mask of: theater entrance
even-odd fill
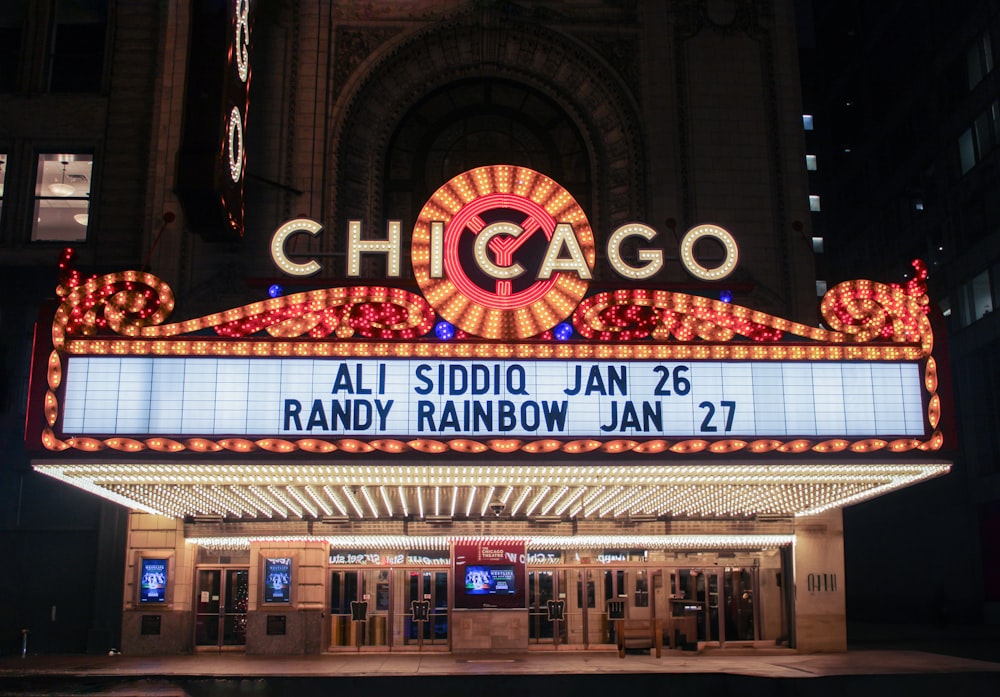
[[[614,619],[645,619],[650,617],[649,570],[642,568],[623,568],[593,567],[567,571],[576,590],[567,596],[567,642],[588,648],[595,645],[615,644]]]
[[[196,573],[195,602],[195,646],[198,651],[225,650],[240,650],[246,643],[249,572],[247,567],[198,567]]]
[[[549,645],[556,646],[567,642],[566,589],[566,570],[532,570],[528,570],[528,589],[527,598],[529,614],[529,643],[533,645]]]
[[[448,604],[449,572],[441,569],[413,569],[411,570],[399,570],[397,578],[402,579],[405,590],[402,604],[393,615],[394,623],[402,621],[402,646],[422,648],[432,646],[447,647],[449,640],[449,611]],[[397,632],[391,632],[395,638]]]
[[[666,633],[671,645],[699,642],[723,645],[734,642],[752,642],[761,639],[760,607],[757,600],[760,596],[759,569],[755,567],[714,567],[708,568],[681,568],[668,570],[670,594]]]
[[[389,644],[391,576],[389,569],[365,569],[361,570],[334,570],[330,572],[330,649],[353,648],[360,651],[365,648],[385,649]]]

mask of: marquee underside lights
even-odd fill
[[[214,516],[229,519],[315,520],[330,517],[357,521],[418,520],[427,515],[446,516],[454,520],[497,519],[486,507],[493,496],[508,503],[499,519],[529,521],[538,514],[566,521],[616,521],[634,517],[679,519],[769,516],[804,516],[863,501],[948,472],[951,467],[946,463],[876,464],[609,466],[381,466],[225,464],[218,465],[158,464],[74,464],[38,462],[34,466],[37,471],[135,509],[173,517]]]
[[[525,541],[528,554],[534,551],[607,550],[613,549],[632,550],[756,550],[786,547],[794,543],[794,535],[579,535],[570,537],[546,535],[527,535],[517,538]],[[270,536],[194,537],[186,538],[186,543],[213,550],[247,550],[253,544],[299,542],[316,542],[335,549],[392,550],[406,551],[416,549],[428,551],[448,551],[451,543],[467,541],[465,537],[443,536],[373,535],[339,536]],[[507,538],[476,537],[471,541],[489,543]]]

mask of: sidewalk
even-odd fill
[[[0,658],[0,679],[13,677],[48,676],[85,677],[101,676],[138,677],[330,677],[508,675],[564,675],[657,673],[662,674],[727,674],[767,678],[790,678],[861,675],[916,675],[978,673],[995,675],[1000,686],[1000,663],[918,651],[896,650],[856,650],[838,654],[800,654],[778,651],[738,655],[710,652],[699,654],[666,651],[661,659],[643,653],[630,653],[623,659],[615,652],[541,651],[515,654],[459,655],[444,653],[347,653],[312,656],[266,656],[226,653],[147,657],[66,655]]]
[[[470,697],[588,697],[598,695],[638,697],[680,694],[692,696],[734,694],[756,697],[868,697],[940,695],[961,692],[978,695],[1000,694],[1000,663],[930,653],[899,650],[856,650],[841,654],[799,654],[789,651],[735,655],[720,653],[667,652],[660,659],[644,654],[628,654],[623,660],[614,652],[532,652],[507,655],[454,655],[446,653],[355,653],[312,656],[249,656],[238,652],[162,657],[56,655],[0,658],[0,695],[35,696],[143,697],[290,696],[364,695],[368,697],[408,697],[419,695]]]

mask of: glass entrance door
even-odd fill
[[[727,567],[723,575],[725,604],[723,609],[725,618],[725,641],[753,641],[759,638],[758,606],[754,599],[758,596],[758,569],[754,567]]]
[[[600,623],[596,608],[596,589],[595,572],[590,569],[583,568],[567,570],[571,586],[575,587],[575,592],[571,591],[567,594],[566,617],[566,627],[565,631],[567,643],[587,648],[593,643],[598,643],[600,628]],[[592,637],[591,630],[591,624],[596,625]]]
[[[605,568],[599,570],[602,588],[601,598],[604,604],[597,609],[600,613],[601,627],[600,643],[614,643],[618,640],[615,635],[615,619],[626,619],[631,617],[631,606],[627,572],[623,569],[611,569]]]
[[[712,642],[720,642],[722,618],[720,600],[720,590],[721,586],[719,568],[710,569],[678,569],[672,577],[672,582],[675,600],[672,601],[671,616],[675,618],[694,618],[693,623],[697,629],[697,641]],[[687,636],[687,640],[691,641],[693,637]]]
[[[237,648],[245,646],[246,640],[248,590],[249,573],[247,568],[201,568],[197,569],[195,628],[195,647],[203,649],[216,649]]]
[[[556,624],[549,619],[549,602],[563,601],[563,620],[558,623],[559,632],[558,643],[566,643],[568,615],[573,612],[565,603],[565,571],[541,570],[528,570],[529,642],[536,644],[557,644],[555,630]]]
[[[406,588],[401,615],[404,621],[403,640],[406,646],[447,645],[449,640],[448,590],[449,586],[449,571],[437,569],[401,571],[406,580]],[[413,603],[426,603],[427,616],[425,621],[418,620],[423,610],[421,606]]]
[[[331,571],[330,592],[330,648],[358,646],[357,630],[352,620],[352,602],[360,601],[359,571],[335,571]]]
[[[391,619],[390,601],[391,595],[391,572],[387,569],[367,569],[362,572],[362,602],[367,603],[367,620],[362,637],[362,645],[370,647],[379,647],[384,648],[389,646]]]

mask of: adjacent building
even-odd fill
[[[811,156],[810,192],[819,203],[813,215],[813,235],[825,251],[818,257],[819,277],[831,284],[846,278],[884,278],[905,275],[909,258],[927,260],[932,311],[946,327],[956,406],[957,457],[954,474],[899,496],[889,508],[861,505],[847,514],[848,566],[861,570],[865,577],[848,592],[850,613],[871,621],[904,621],[923,624],[996,624],[1000,585],[996,562],[1000,449],[998,430],[998,318],[994,310],[1000,297],[996,163],[998,77],[994,68],[998,9],[995,3],[961,2],[944,7],[933,3],[802,3],[804,24],[802,69],[805,110],[814,117],[814,130],[807,133],[807,151]],[[916,585],[886,582],[898,572],[901,558],[882,554],[885,541],[910,556],[917,547],[948,547],[948,563],[928,565]],[[862,532],[891,519],[893,534],[877,541]]]

